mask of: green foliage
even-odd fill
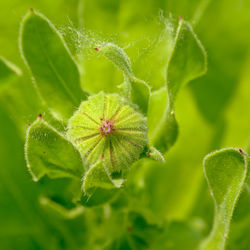
[[[216,249],[221,250],[225,248],[225,243],[227,238],[228,238],[230,223],[235,206],[240,194],[243,189],[245,182],[247,174],[247,167],[248,161],[247,156],[241,149],[241,152],[235,149],[225,149],[209,154],[204,160],[204,171],[208,182],[212,197],[214,198],[215,206],[215,215],[213,228],[210,234],[206,240],[202,244],[201,249],[211,250]]]
[[[249,50],[250,38],[248,30],[250,5],[247,1],[221,0],[183,0],[177,1],[145,0],[103,0],[99,1],[85,0],[36,0],[0,1],[0,130],[0,221],[0,235],[1,249],[11,250],[16,249],[124,249],[181,250],[210,249],[247,250],[249,246],[250,221],[249,210],[249,149],[250,63]]]
[[[161,162],[165,162],[165,160],[161,153],[155,148],[154,147],[150,147],[148,152],[147,153],[148,157],[154,160]]]
[[[93,189],[98,188],[108,189],[112,189],[116,187],[115,186],[111,179],[106,172],[104,167],[102,163],[102,161],[98,161],[94,166],[92,166],[86,174],[83,181],[83,189],[85,193],[91,195],[89,194],[93,193]]]
[[[147,83],[137,78],[133,75],[130,63],[130,60],[126,53],[120,48],[118,46],[108,43],[110,44],[105,44],[101,49],[101,51],[104,55],[107,58],[112,62],[123,72],[124,76],[124,83],[123,83],[118,87],[121,89],[121,93],[130,100],[134,103],[138,105],[141,110],[144,114],[147,113],[148,104],[150,95],[150,89]]]
[[[23,20],[21,29],[20,40],[20,46],[24,59],[30,70],[35,80],[35,83],[40,95],[50,108],[52,113],[57,119],[66,121],[72,115],[73,111],[80,103],[84,99],[84,95],[80,88],[80,75],[76,64],[70,55],[70,53],[65,44],[60,34],[56,30],[54,26],[44,17],[40,14],[33,10],[30,11]]]
[[[166,85],[168,94],[168,103],[163,102],[166,106],[163,116],[162,116],[153,138],[152,139],[152,143],[164,151],[168,150],[175,142],[177,138],[178,134],[178,125],[175,116],[175,103],[177,95],[181,87],[185,84],[198,77],[202,75],[206,72],[206,53],[201,43],[197,38],[190,24],[182,19],[180,19],[178,26],[174,43],[170,57],[168,61],[167,68],[167,81]],[[162,140],[162,136],[165,136],[164,140]],[[166,99],[161,98],[160,101],[164,100]]]
[[[190,24],[184,20],[180,19],[176,34],[175,42],[173,46],[173,50],[168,63],[167,68],[167,86],[169,98],[169,108],[172,110],[174,107],[174,103],[176,99],[177,94],[182,86],[188,82],[200,76],[206,72],[206,54],[204,49],[201,43],[196,36]]]
[[[25,151],[27,163],[27,166],[31,173],[34,181],[38,181],[40,179],[45,175],[47,175],[51,178],[75,178],[79,179],[82,175],[84,170],[82,161],[79,153],[73,146],[66,138],[54,129],[41,118],[39,117],[31,124],[27,131],[25,147]]]

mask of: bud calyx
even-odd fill
[[[107,94],[100,92],[99,94],[89,97],[88,101],[83,101],[78,109],[74,114],[69,121],[67,135],[69,139],[73,142],[80,152],[87,167],[91,166],[101,159],[104,161],[104,165],[108,168],[110,172],[115,172],[129,167],[132,163],[138,159],[147,143],[147,133],[146,118],[129,105],[123,98],[116,94]]]

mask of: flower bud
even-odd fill
[[[116,94],[107,94],[100,92],[99,94],[91,96],[88,100],[82,102],[79,108],[69,120],[67,135],[68,137],[78,149],[82,156],[86,166],[88,167],[94,164],[99,160],[103,160],[105,167],[111,172],[119,172],[120,170],[128,168],[132,163],[138,159],[147,143],[147,133],[146,118],[129,105],[125,99]]]

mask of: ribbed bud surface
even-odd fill
[[[68,126],[67,136],[75,145],[79,150],[84,160],[87,167],[96,163],[99,159],[103,159],[104,163],[111,172],[118,171],[122,169],[127,168],[136,160],[138,159],[147,142],[147,133],[146,118],[141,114],[136,111],[120,96],[116,94],[107,94],[100,92],[99,94],[92,96],[86,101],[82,102],[79,109],[74,114],[69,121]]]

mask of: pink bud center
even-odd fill
[[[112,123],[113,122],[111,122],[108,120],[106,120],[102,125],[100,128],[102,135],[107,135],[113,132],[114,131],[114,127]]]

